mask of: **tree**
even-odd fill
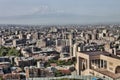
[[[10,48],[2,47],[0,49],[0,56],[20,56],[20,52],[14,48]]]
[[[8,52],[7,56],[19,56],[21,54],[18,52],[19,51],[13,48],[11,48]]]
[[[56,70],[55,75],[55,77],[59,77],[64,75],[58,70]]]

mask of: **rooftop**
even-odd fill
[[[82,52],[90,56],[103,55],[109,55],[110,53],[109,52],[101,51],[84,51]]]
[[[90,56],[96,56],[101,55],[108,56],[113,58],[120,59],[120,57],[117,56],[105,51],[84,51],[81,53],[84,53]]]
[[[120,74],[118,73],[119,74],[115,74],[107,70],[103,69],[92,69],[100,73],[105,75],[114,79],[116,79],[120,78]]]

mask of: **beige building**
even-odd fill
[[[46,42],[43,40],[41,39],[37,41],[36,46],[40,48],[45,47],[46,47]]]
[[[22,67],[29,66],[34,64],[34,59],[31,57],[25,58],[27,57],[16,57],[15,60],[16,65]]]
[[[28,67],[25,69],[26,77],[27,79],[32,78],[38,77],[36,78],[43,77],[53,77],[55,75],[53,73],[43,68],[32,67]]]
[[[120,78],[120,58],[115,55],[109,53],[104,51],[97,51],[93,52],[77,52],[77,62],[76,67],[78,76],[79,75],[92,75],[105,78],[110,78],[110,80],[119,80]]]

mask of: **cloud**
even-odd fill
[[[33,14],[40,13],[44,13],[49,11],[49,7],[45,5],[42,5],[38,7],[33,7],[31,10],[32,15]]]
[[[50,8],[51,7],[47,6],[43,5],[45,6],[35,7],[33,8],[31,12],[31,13],[35,15],[46,14],[56,14],[54,13],[58,14],[63,13],[65,12],[62,10]]]
[[[40,5],[38,6],[25,6],[27,7],[23,6],[11,7],[9,8],[11,9],[5,9],[0,12],[0,17],[8,17],[13,16],[11,17],[18,16],[31,15],[35,15],[48,14],[53,14],[57,13],[57,14],[65,12],[63,10],[55,9],[50,7],[46,5]]]

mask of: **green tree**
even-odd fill
[[[55,72],[55,77],[59,77],[64,75],[58,70],[56,71]]]
[[[20,56],[20,52],[14,48],[7,48],[2,46],[0,49],[0,56]]]

